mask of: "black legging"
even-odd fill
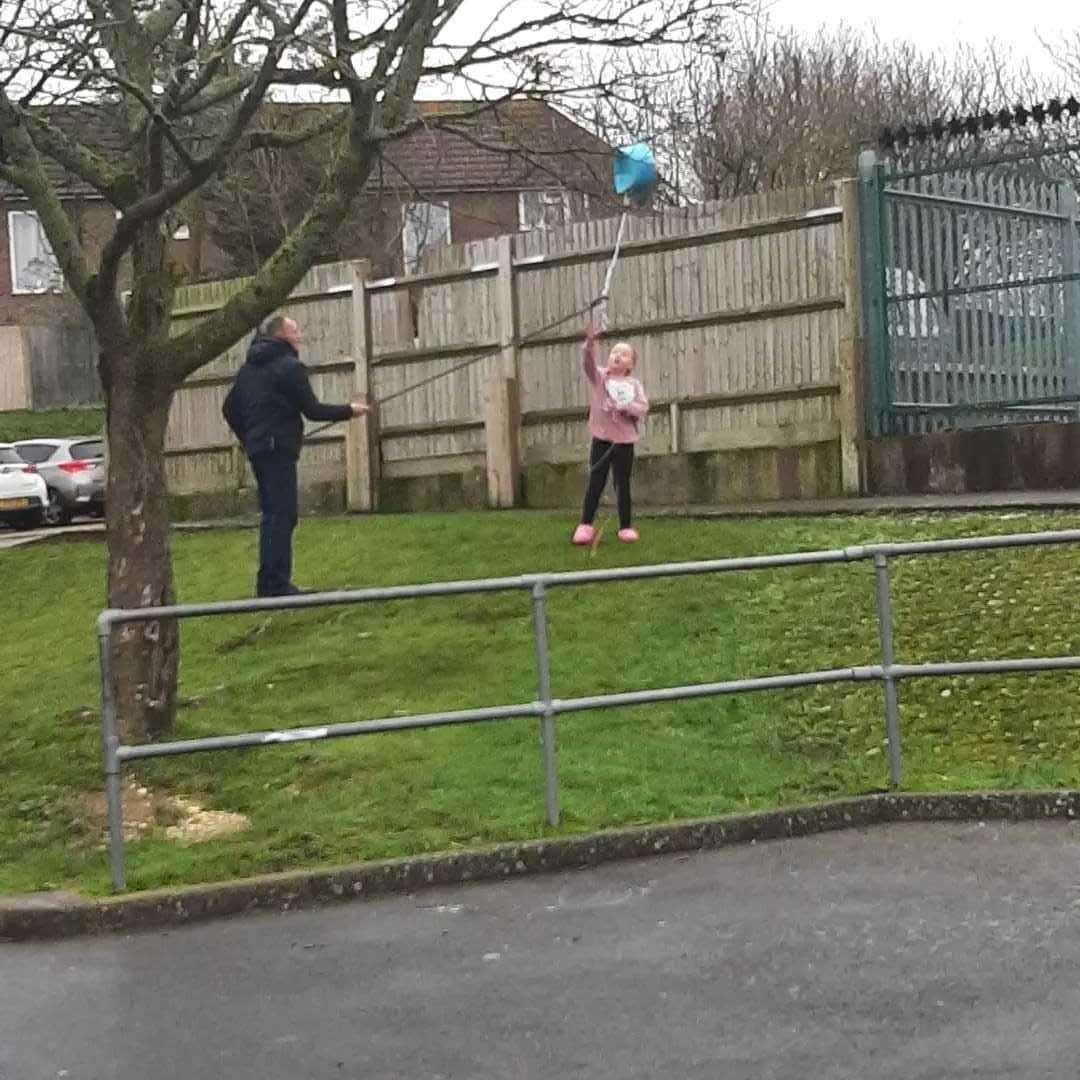
[[[594,519],[607,482],[609,471],[613,473],[621,529],[629,528],[631,524],[632,509],[631,498],[631,478],[634,456],[634,445],[630,443],[614,443],[593,438],[590,451],[590,474],[582,514],[582,522],[591,525]]]

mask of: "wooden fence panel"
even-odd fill
[[[630,341],[638,351],[638,371],[655,406],[642,440],[641,454],[797,446],[838,440],[842,340],[850,338],[858,289],[851,284],[845,229],[831,184],[631,217],[609,304],[611,334]],[[485,241],[428,252],[412,277],[366,284],[370,350],[352,341],[353,279],[350,263],[314,268],[288,305],[305,332],[304,356],[318,393],[328,400],[347,400],[355,384],[353,362],[367,365],[372,395],[378,401],[383,477],[393,479],[465,473],[485,463],[485,400],[494,376],[507,373],[497,346],[506,341],[498,240]],[[515,235],[510,243],[517,326],[516,355],[524,464],[578,462],[585,446],[587,393],[580,369],[581,332],[604,277],[619,224],[613,219]],[[190,381],[178,394],[169,429],[169,452],[183,460],[171,473],[176,484],[238,484],[240,474],[220,412],[228,380],[241,361],[246,341]],[[343,428],[335,428],[304,456],[305,480],[344,472]],[[226,282],[183,290],[175,319],[178,329],[224,302],[236,285]],[[492,355],[466,365],[488,349]]]

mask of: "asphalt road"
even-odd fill
[[[398,1078],[567,1080],[833,1078],[1076,1078],[1080,1070],[1080,832],[1075,825],[905,826],[664,859],[276,916],[260,916],[163,933],[0,948],[0,1076],[5,1080],[96,1080]]]

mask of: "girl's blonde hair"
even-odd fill
[[[609,353],[609,357],[613,356],[617,353],[624,352],[629,355],[631,366],[636,366],[636,350],[629,342],[617,342],[612,347]]]

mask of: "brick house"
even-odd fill
[[[97,352],[93,331],[78,301],[67,291],[37,216],[20,190],[0,181],[0,354],[0,408],[46,408],[96,403],[100,397],[96,366]],[[45,169],[76,227],[79,239],[91,260],[95,260],[112,234],[116,213],[89,185],[45,158]],[[84,140],[92,130],[95,143],[107,153],[118,146],[114,129],[92,105],[52,111],[51,122]],[[205,230],[197,227],[179,226],[171,243],[171,258],[190,275],[205,274],[205,267],[213,267],[216,252]]]
[[[66,295],[47,241],[27,198],[17,189],[0,180],[0,244],[4,253],[0,261],[0,325],[40,325],[58,318],[82,317],[72,296]],[[80,240],[92,260],[97,257],[112,232],[116,212],[88,185],[45,158],[46,171],[76,224]],[[104,153],[120,149],[119,137],[107,117],[92,106],[50,109],[50,122],[84,140],[91,138]],[[195,222],[178,228],[172,242],[172,259],[189,274],[202,277],[215,268],[215,250],[205,230]]]
[[[389,146],[357,204],[355,215],[383,219],[373,250],[341,252],[342,257],[368,256],[395,269],[411,266],[422,251],[443,243],[462,243],[532,228],[548,228],[590,216],[610,203],[610,147],[543,100],[513,99],[476,114],[472,103],[449,101],[417,102],[419,114],[433,123]],[[0,182],[0,241],[6,256],[0,260],[0,325],[48,322],[72,308],[33,210],[19,191]],[[197,206],[189,206],[171,241],[171,258],[184,276],[197,280],[223,276],[229,268],[214,242],[212,228]],[[114,212],[88,185],[50,165],[52,178],[76,220],[82,242],[93,259],[112,231]],[[97,142],[107,150],[117,138],[89,107],[78,107],[53,120],[64,126],[79,124],[82,139],[89,120]]]
[[[544,101],[516,98],[477,115],[469,115],[475,106],[460,101],[417,102],[420,116],[442,125],[423,128],[389,147],[369,186],[384,209],[391,211],[389,226],[399,232],[401,266],[408,270],[424,250],[445,243],[463,243],[535,228],[548,228],[611,212],[611,147]]]
[[[419,102],[414,106],[423,126],[387,146],[323,261],[367,257],[381,277],[413,268],[422,252],[445,243],[463,243],[526,229],[552,227],[601,212],[610,198],[611,148],[546,102],[534,99],[513,99],[479,110],[474,103],[448,100]],[[319,183],[325,144],[311,144],[305,157],[295,150],[275,158],[273,154],[236,173],[227,198],[208,195],[206,205],[214,236],[233,255],[232,274],[250,274],[301,216],[307,204],[308,186]],[[265,108],[264,123],[289,132],[314,125],[325,109],[342,106],[276,103]]]
[[[417,102],[418,116],[431,122],[386,148],[352,214],[363,228],[341,231],[348,238],[333,258],[369,257],[379,273],[390,274],[411,270],[424,252],[442,244],[466,242],[527,229],[553,227],[610,210],[611,148],[543,100],[513,99],[477,113],[473,103],[450,101]],[[57,329],[57,350],[78,351],[80,369],[92,363],[93,337],[77,302],[65,289],[37,216],[21,192],[0,182],[0,328],[40,327],[34,350],[48,352],[48,327]],[[170,240],[173,266],[191,281],[232,276],[238,272],[215,243],[213,217],[197,202],[186,207]],[[53,183],[68,206],[90,258],[94,259],[111,234],[116,212],[86,184],[47,161]],[[120,150],[119,137],[109,118],[90,105],[55,111],[52,121],[86,141],[88,129],[99,148]],[[19,335],[0,333],[0,378],[6,365],[34,366],[29,359],[7,357]],[[91,370],[81,382],[97,385]],[[273,107],[312,110],[311,105]]]

